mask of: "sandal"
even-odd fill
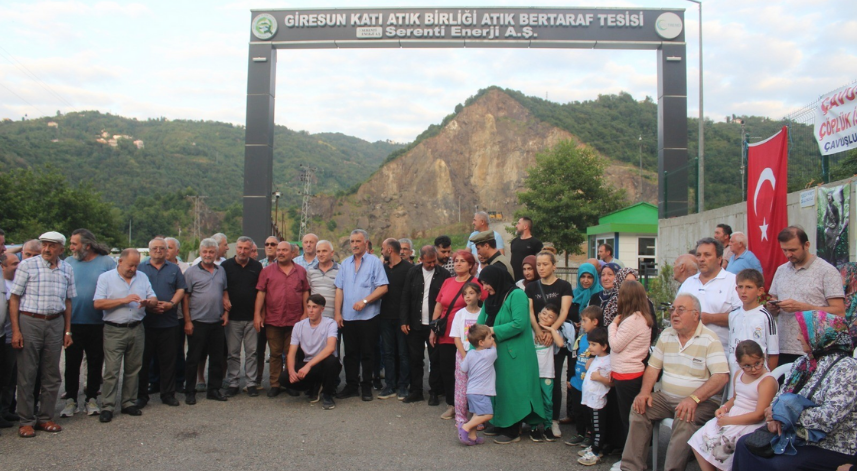
[[[36,428],[37,430],[41,430],[46,432],[57,433],[62,431],[62,427],[51,420],[46,422],[41,422],[37,423]]]
[[[33,427],[31,426],[20,426],[19,429],[19,436],[23,438],[31,438],[35,436],[35,431]]]

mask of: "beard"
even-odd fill
[[[88,251],[85,249],[77,251],[72,251],[72,254],[75,259],[79,261],[83,261],[86,257],[88,255]]]

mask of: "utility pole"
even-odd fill
[[[638,200],[641,201],[643,200],[642,196],[643,186],[643,174],[642,151],[642,137],[640,134],[639,139],[639,176],[640,180],[639,187],[639,196]]]
[[[308,223],[310,212],[310,199],[312,194],[311,189],[312,182],[315,177],[315,173],[318,169],[314,167],[301,164],[301,173],[299,178],[303,183],[301,218],[298,239],[299,241],[309,231]]]
[[[197,239],[201,240],[201,214],[203,202],[203,199],[207,198],[207,196],[196,195],[198,196],[187,196],[187,198],[194,202],[194,207],[195,219],[194,228],[194,232]]]

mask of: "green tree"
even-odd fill
[[[7,234],[6,239],[13,243],[21,243],[29,239],[36,238],[42,233],[49,231],[57,231],[69,237],[72,231],[79,228],[86,228],[93,232],[99,239],[109,245],[122,247],[121,224],[118,210],[110,203],[106,202],[90,183],[82,183],[74,187],[68,183],[65,176],[53,169],[48,168],[43,170],[21,169],[0,173],[0,223]]]
[[[528,169],[528,175],[525,181],[525,191],[518,193],[518,201],[526,207],[516,212],[515,218],[529,216],[540,230],[540,239],[551,241],[558,250],[566,252],[566,264],[569,253],[582,254],[581,244],[585,241],[586,228],[596,224],[600,216],[625,206],[625,191],[617,191],[609,187],[602,176],[607,163],[591,147],[580,147],[573,141],[567,140],[559,143],[550,150],[537,154],[535,166]]]

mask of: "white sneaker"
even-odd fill
[[[100,409],[95,399],[96,398],[92,398],[85,404],[86,412],[87,416],[94,416],[100,414]]]
[[[74,399],[70,398],[66,400],[66,404],[62,411],[60,415],[62,417],[72,417],[76,411],[77,405]]]
[[[586,456],[587,453],[592,453],[592,449],[590,445],[589,447],[586,448],[578,451],[578,455],[582,457],[585,456]]]
[[[621,471],[621,464],[622,464],[621,460],[616,462],[611,466],[610,471]]]
[[[553,434],[556,438],[561,438],[562,434],[559,425],[559,421],[557,420],[552,420],[551,430]]]

